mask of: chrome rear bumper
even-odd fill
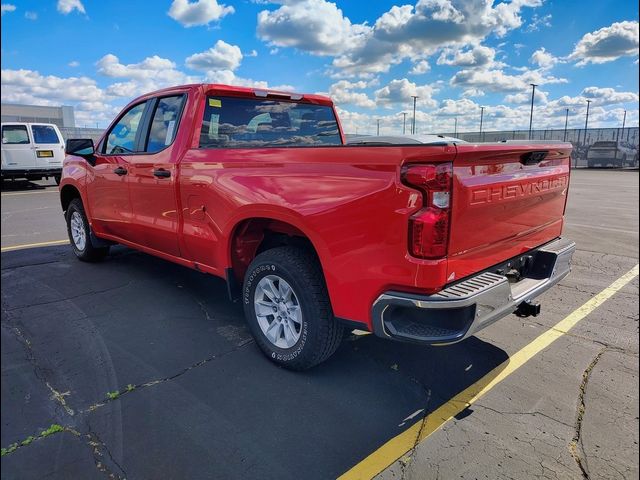
[[[505,275],[486,271],[454,284],[435,294],[426,296],[392,291],[383,293],[374,303],[372,309],[373,330],[376,335],[385,338],[435,345],[444,345],[459,342],[505,316],[516,311],[519,305],[535,298],[564,278],[570,271],[570,262],[575,249],[575,243],[567,239],[560,238],[522,255],[530,257],[525,276],[513,284]]]

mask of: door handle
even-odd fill
[[[128,173],[126,169],[122,167],[118,167],[112,172],[120,176],[126,175]]]
[[[157,169],[153,171],[153,175],[156,177],[161,178],[168,178],[171,176],[171,172],[167,170],[163,169]]]

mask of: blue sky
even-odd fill
[[[31,1],[2,2],[2,102],[75,106],[78,125],[104,126],[135,96],[167,85],[196,82],[225,83],[327,93],[336,100],[346,130],[372,133],[379,118],[383,133],[399,133],[402,111],[411,111],[411,95],[419,95],[417,125],[419,133],[451,131],[456,118],[461,132],[478,129],[480,106],[485,106],[485,129],[528,129],[531,83],[538,84],[534,128],[563,128],[566,108],[570,111],[569,126],[583,127],[587,98],[591,100],[590,126],[620,126],[626,108],[628,126],[638,126],[638,3],[626,1],[568,1],[518,0],[488,3],[482,0],[420,0],[416,3],[307,0],[277,2],[238,0],[114,1],[102,2],[83,0]]]

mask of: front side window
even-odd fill
[[[2,127],[2,144],[30,144],[29,137],[26,126],[22,125],[7,125]]]
[[[162,150],[171,144],[174,140],[177,129],[177,125],[182,107],[184,96],[179,96],[167,97],[159,99],[152,119],[150,131],[146,148],[146,152],[154,153]]]
[[[230,148],[341,145],[341,140],[337,123],[333,110],[330,106],[266,99],[259,99],[207,96],[200,139],[200,148]]]
[[[140,125],[146,102],[144,102],[129,109],[120,119],[108,134],[104,153],[113,155],[122,154],[135,153],[135,148],[136,136]]]
[[[46,125],[32,125],[32,130],[34,139],[34,143],[39,144],[55,144],[60,143],[58,136],[54,128],[50,126]]]

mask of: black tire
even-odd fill
[[[103,259],[109,252],[109,246],[103,247],[95,247],[91,240],[92,236],[90,227],[83,206],[82,202],[79,198],[75,198],[70,203],[65,214],[67,225],[67,229],[70,243],[74,253],[78,259],[88,262],[95,262]],[[72,218],[76,212],[82,221],[82,227],[85,233],[85,240],[83,248],[79,247],[74,240],[72,233]]]
[[[55,175],[54,178],[56,185],[60,185],[61,179],[61,175]]]
[[[292,370],[306,370],[326,360],[336,351],[343,337],[343,328],[334,317],[321,268],[317,260],[313,255],[301,248],[287,246],[270,249],[258,255],[251,263],[245,275],[243,290],[243,302],[246,321],[257,344],[268,358],[277,364]],[[254,305],[255,292],[259,282],[268,275],[280,277],[290,285],[297,299],[302,316],[299,338],[290,348],[281,348],[268,339],[259,324]]]

